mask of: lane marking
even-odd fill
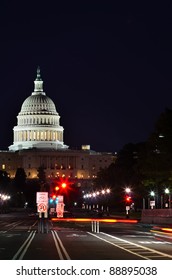
[[[28,249],[36,233],[36,231],[34,231],[29,241],[23,251],[19,258],[19,260],[22,260]]]
[[[101,237],[89,232],[86,232],[89,234],[107,243],[113,246],[121,249],[128,252],[128,253],[133,254],[140,257],[141,258],[148,260],[150,260],[150,259],[144,256],[142,256],[136,253],[137,252],[132,252],[129,250],[125,248],[113,243],[113,242],[107,240]]]
[[[52,232],[53,237],[57,251],[61,260],[64,260],[63,253],[68,261],[69,260],[71,259],[66,250],[61,240],[56,231],[52,230],[51,232]]]
[[[118,241],[118,240],[124,242],[124,246],[127,242],[127,244],[130,244],[134,246],[135,247],[141,248],[150,252],[154,253],[158,255],[160,255],[164,257],[168,257],[168,258],[172,259],[172,255],[171,255],[158,251],[157,250],[142,246],[142,245],[135,244],[135,243],[125,240],[122,239],[108,234],[103,232],[101,232],[102,234],[114,239]]]
[[[36,233],[36,231],[32,231],[24,242],[16,253],[13,257],[12,260],[20,259],[21,260],[24,256],[30,245]],[[21,256],[20,254],[21,252]]]
[[[145,244],[163,244],[161,245],[171,244],[171,242],[165,241],[138,241],[138,243]]]
[[[33,227],[39,222],[37,221],[36,221],[31,225],[29,227],[28,232],[30,232]]]
[[[64,260],[63,256],[61,252],[60,247],[56,239],[54,231],[50,231],[52,232],[52,234],[55,244],[57,250],[60,260]]]

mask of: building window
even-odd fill
[[[5,164],[2,164],[2,170],[5,170]]]
[[[61,169],[64,169],[62,170],[66,169],[65,165],[61,165]]]

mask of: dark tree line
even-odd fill
[[[142,203],[142,198],[148,196],[151,190],[155,190],[160,197],[164,192],[164,188],[167,187],[172,188],[172,110],[166,109],[160,116],[155,124],[154,131],[150,135],[146,142],[134,144],[130,143],[125,145],[119,152],[116,161],[107,168],[100,171],[95,182],[95,188],[99,186],[110,186],[113,192],[113,200],[121,200],[124,195],[124,190],[127,186],[131,187],[136,206],[140,207]]]
[[[48,187],[48,185],[46,182],[45,170],[41,167],[38,170],[38,179],[27,179],[27,177],[24,169],[19,167],[16,171],[15,177],[12,179],[10,179],[7,173],[7,172],[0,170],[0,193],[2,193],[7,194],[11,196],[11,198],[8,204],[13,207],[21,207],[23,208],[26,204],[27,202],[28,207],[35,207],[36,205],[36,192],[39,191],[47,191]]]

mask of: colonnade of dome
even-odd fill
[[[15,142],[28,141],[62,141],[62,132],[53,131],[47,130],[48,131],[40,130],[26,130],[22,131],[15,131],[14,134],[14,140]]]
[[[22,126],[22,125],[26,126],[27,125],[48,125],[55,126],[59,125],[59,117],[40,116],[36,116],[30,117],[31,116],[27,116],[25,117],[18,117],[18,125]]]

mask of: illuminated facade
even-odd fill
[[[28,179],[33,179],[37,178],[38,168],[42,166],[46,173],[47,178],[55,178],[60,176],[78,179],[78,186],[83,185],[83,182],[87,182],[96,177],[98,171],[102,168],[108,167],[114,160],[115,156],[111,153],[103,153],[92,151],[89,145],[83,145],[81,150],[72,150],[68,148],[68,146],[63,143],[63,127],[59,124],[60,117],[56,110],[55,104],[53,102],[43,91],[43,82],[40,75],[40,70],[38,67],[36,80],[34,82],[34,91],[23,103],[20,112],[17,117],[17,125],[13,129],[13,144],[9,147],[9,151],[0,151],[0,169],[6,171],[12,179],[15,177],[16,170],[20,167],[24,169]]]
[[[66,149],[69,147],[63,144],[63,127],[59,123],[60,117],[56,110],[55,104],[53,102],[43,91],[43,82],[40,74],[40,70],[38,67],[37,72],[37,76],[34,82],[35,86],[34,91],[31,96],[29,96],[23,103],[20,112],[17,117],[18,124],[13,128],[14,134],[14,140],[13,145],[9,146],[9,150],[14,151],[36,148],[40,149]]]

